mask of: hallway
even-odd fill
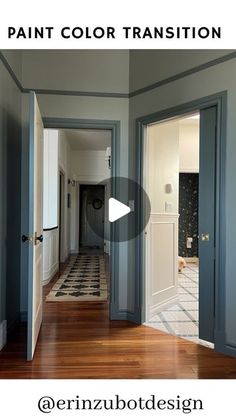
[[[125,378],[236,378],[236,360],[216,353],[210,349],[162,332],[146,326],[141,326],[125,321],[109,321],[108,302],[46,302],[44,298],[44,317],[33,362],[26,362],[26,324],[22,325],[14,339],[7,344],[0,354],[0,378]],[[44,297],[48,294],[52,286],[58,279],[57,274],[53,282],[44,287]]]

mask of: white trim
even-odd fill
[[[58,229],[48,231],[44,231],[43,252],[43,286],[49,283],[50,281],[57,272],[59,268],[59,247],[58,243],[59,233]]]
[[[43,285],[43,286],[47,285],[58,271],[59,269],[59,264],[57,261],[48,271],[44,272]]]
[[[149,322],[152,318],[152,317],[163,311],[176,304],[179,302],[178,297],[179,296],[173,296],[175,297],[171,297],[165,300],[164,302],[157,304],[150,308],[147,319],[144,321]]]
[[[178,220],[179,214],[175,213],[152,213],[150,216],[149,222],[146,228],[145,253],[145,283],[146,305],[145,321],[149,321],[160,309],[164,305],[176,300],[178,296],[177,285],[178,287]],[[169,261],[163,266],[159,272],[160,276],[164,277],[168,275],[167,281],[169,281],[167,286],[157,290],[156,274],[157,267],[156,264],[156,258],[160,252],[156,248],[154,242],[156,241],[158,233],[158,239],[166,245],[165,234],[167,228],[171,236],[171,240],[168,244],[171,250],[171,266],[173,266],[172,273],[168,272]],[[157,227],[161,225],[161,230],[157,231]],[[154,257],[153,253],[154,251],[159,253]],[[162,231],[164,227],[165,232]]]
[[[178,172],[181,174],[185,174],[192,173],[199,174],[199,170],[198,169],[190,168],[180,168],[182,169]]]
[[[1,322],[0,327],[0,352],[5,345],[6,345],[7,341],[7,320],[5,320]]]
[[[152,212],[151,211],[150,216],[161,216],[163,219],[163,217],[167,218],[178,217],[178,219],[180,215],[178,214],[180,213],[170,212],[165,212],[161,213],[157,212]]]
[[[197,257],[184,257],[185,261],[188,263],[194,263],[198,264],[199,262],[199,258]]]

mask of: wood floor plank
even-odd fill
[[[153,378],[236,378],[236,359],[215,353],[213,350],[145,326],[139,326],[126,321],[109,321],[108,303],[62,302],[44,302],[44,309],[43,322],[33,362],[26,362],[26,325],[21,325],[14,337],[0,353],[0,378],[32,379],[37,378],[136,378],[140,379]],[[45,296],[52,284],[45,287],[44,294]]]

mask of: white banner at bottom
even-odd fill
[[[5,419],[16,417],[27,419],[48,417],[55,418],[128,418],[180,418],[187,415],[194,418],[231,417],[235,414],[235,380],[111,380],[0,380],[0,416]]]

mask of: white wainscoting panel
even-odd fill
[[[45,285],[50,282],[50,281],[58,270],[59,268],[59,242],[58,244],[59,236],[59,232],[58,228],[52,230],[44,231],[43,250],[43,285]]]
[[[146,316],[148,320],[159,311],[161,307],[177,299],[178,289],[178,214],[166,213],[162,214],[156,213],[155,214],[151,214],[148,226],[147,225],[146,248],[146,294],[147,298],[146,303]]]

